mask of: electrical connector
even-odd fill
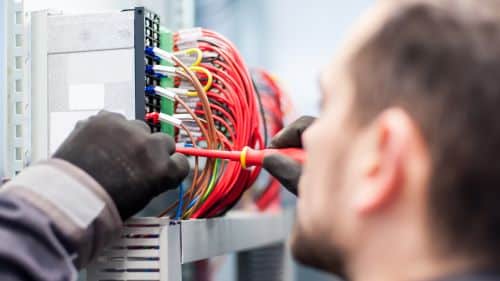
[[[152,122],[153,124],[157,124],[161,121],[167,123],[176,127],[181,127],[182,123],[183,123],[182,120],[176,118],[163,113],[153,112],[149,113],[147,113],[145,117],[146,120]]]
[[[166,98],[170,100],[175,100],[175,98],[177,94],[172,91],[171,91],[159,86],[146,86],[145,89],[145,93],[148,95],[157,95]]]
[[[150,56],[154,57],[158,57],[158,58],[170,61],[172,61],[173,54],[163,50],[157,47],[146,46],[145,49],[145,53]]]
[[[146,65],[145,67],[145,71],[147,74],[154,75],[160,74],[163,75],[176,75],[177,70],[176,68],[171,66],[157,65]]]

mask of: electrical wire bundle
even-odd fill
[[[171,62],[172,66],[158,65],[146,67],[146,72],[152,75],[164,75],[175,78],[174,88],[151,87],[145,90],[150,94],[165,97],[175,102],[174,114],[170,115],[155,112],[147,114],[146,119],[150,122],[163,122],[176,127],[176,142],[180,145],[222,150],[241,150],[245,147],[258,149],[264,147],[264,140],[260,125],[262,121],[258,99],[252,80],[243,60],[233,44],[222,36],[212,31],[198,28],[177,32],[174,36],[175,53],[169,53],[157,48],[146,47],[146,53]],[[209,158],[203,162],[195,156],[193,162],[193,172],[191,186],[185,190],[181,185],[179,201],[174,205],[169,207],[162,215],[168,214],[175,209],[175,218],[193,218],[212,217],[222,215],[236,203],[244,192],[253,184],[260,171],[259,167],[248,168],[242,167],[241,163]]]
[[[276,79],[267,71],[260,69],[253,69],[251,73],[260,99],[266,124],[265,129],[266,139],[270,139],[284,127],[284,121],[285,117],[292,107],[290,100]],[[266,177],[264,185],[256,191],[254,195],[255,199],[255,203],[259,210],[265,210],[273,206],[279,206],[280,200],[280,192],[281,186],[280,182],[268,175],[262,175]]]

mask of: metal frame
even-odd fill
[[[1,105],[3,114],[2,118],[3,122],[2,132],[3,166],[3,172],[5,177],[11,177],[20,172],[30,161],[30,130],[29,126],[30,110],[30,102],[29,75],[30,64],[28,59],[29,45],[29,30],[26,23],[28,19],[24,12],[22,0],[10,0],[4,2],[3,32],[5,36],[3,55],[4,62],[6,67],[5,81],[2,87],[3,92]]]
[[[125,99],[112,99],[120,105],[129,102],[123,106],[115,107],[109,106],[109,102],[104,104],[107,110],[120,112],[130,118],[134,118],[135,110],[133,57],[134,45],[134,11],[122,12],[118,11],[70,15],[66,15],[60,11],[44,11],[31,12],[31,23],[32,99],[32,157],[33,161],[43,160],[50,156],[54,149],[52,142],[51,135],[57,127],[51,128],[53,113],[73,113],[94,111],[96,112],[103,108],[71,109],[69,100],[71,83],[82,84],[89,83],[108,84],[130,82],[124,86],[127,91],[119,90],[113,92],[126,94]],[[108,71],[109,76],[98,77],[89,74],[88,79],[84,78],[74,82],[70,81],[63,70],[70,67],[69,61],[71,56],[83,55],[91,57],[91,62],[97,62],[99,56],[103,57],[109,55],[110,60],[103,63],[99,61],[100,70],[106,69],[106,64],[120,63],[120,71]],[[113,81],[105,80],[114,75],[126,76]],[[129,66],[130,59],[130,73],[123,74],[123,65]],[[81,58],[77,63],[86,62]],[[67,128],[60,129],[66,132]]]
[[[181,249],[182,255],[181,263],[187,263],[225,254],[235,252],[257,248],[281,242],[287,237],[288,230],[291,223],[291,212],[275,213],[263,213],[265,214],[242,212],[232,212],[229,216],[220,218],[192,220],[183,221],[181,228],[182,245]]]
[[[178,281],[182,280],[181,267],[184,264],[229,253],[260,248],[286,241],[289,232],[293,222],[294,213],[292,209],[273,213],[261,213],[236,211],[220,218],[178,221],[170,220],[166,218],[134,218],[126,222],[120,239],[114,242],[112,246],[102,252],[95,263],[89,267],[87,280],[91,281],[108,280],[143,280]]]
[[[47,121],[48,111],[48,96],[47,92],[48,82],[48,74],[47,70],[48,60],[48,42],[47,38],[48,26],[48,15],[51,13],[47,10],[44,10],[31,13],[31,50],[30,55],[32,66],[31,70],[32,76],[31,84],[32,86],[31,90],[32,104],[37,106],[33,106],[31,114],[32,136],[38,138],[32,144],[32,153],[31,158],[35,160],[44,159],[47,157],[48,145],[48,138],[49,130]]]
[[[7,43],[8,40],[7,35],[7,18],[8,10],[7,1],[0,1],[0,185],[2,180],[6,175],[7,154],[5,152],[7,151],[5,142],[6,136],[6,128],[5,128],[7,117],[7,109],[6,105],[7,101],[7,85],[6,83],[7,79],[5,69],[6,71]]]

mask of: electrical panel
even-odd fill
[[[128,118],[135,118],[137,114],[135,105],[144,101],[138,98],[135,91],[135,36],[136,38],[135,21],[142,17],[137,10],[101,14],[69,15],[44,11],[32,13],[32,64],[36,66],[32,73],[32,121],[34,133],[37,137],[32,139],[32,155],[33,161],[46,158],[52,154],[67,136],[79,120],[85,119],[103,109],[122,113]]]
[[[31,163],[50,157],[79,122],[103,110],[121,113],[127,118],[147,121],[153,133],[160,132],[174,136],[178,146],[185,146],[224,150],[239,150],[264,148],[271,122],[264,117],[266,104],[273,104],[272,113],[280,108],[280,98],[276,91],[279,87],[267,76],[255,82],[237,49],[231,42],[216,32],[200,28],[173,31],[166,28],[158,14],[144,7],[108,12],[71,14],[55,11],[38,11],[27,14],[22,10],[22,3],[11,0],[6,15],[7,26],[1,29],[11,31],[6,34],[7,47],[3,52],[7,61],[7,82],[1,86],[9,94],[0,99],[2,122],[0,129],[2,159],[0,167],[0,179],[12,177]],[[211,159],[202,161],[190,158],[193,169],[192,177],[185,182],[192,186],[184,188],[181,184],[178,201],[167,208],[160,216],[169,215],[173,220],[162,219],[161,231],[169,231],[168,235],[160,234],[161,250],[153,249],[163,262],[170,247],[179,249],[181,234],[186,242],[192,233],[210,233],[216,239],[226,242],[231,239],[221,238],[220,229],[228,230],[227,224],[244,225],[247,233],[255,244],[247,245],[249,240],[236,241],[232,244],[216,243],[201,255],[199,248],[193,247],[197,238],[183,246],[182,260],[167,259],[171,267],[219,254],[280,242],[285,238],[284,225],[274,228],[270,236],[268,225],[285,224],[281,216],[264,219],[257,215],[254,222],[239,218],[227,220],[222,216],[235,205],[259,175],[259,168],[245,167],[238,162]],[[133,263],[127,262],[134,249],[119,250],[124,260],[111,260],[93,271],[108,276],[130,277],[161,273],[161,280],[165,280],[166,265],[151,259],[150,241],[140,240],[132,246],[142,257],[155,264],[157,272],[141,261],[137,263],[140,271],[126,271]],[[254,200],[260,211],[279,204],[279,184],[270,180]],[[198,220],[190,226],[197,231],[188,231],[190,224],[184,223],[184,234],[178,224],[181,219],[222,217],[215,220]],[[266,234],[253,226],[262,221]],[[271,90],[262,88],[261,83],[270,86]],[[155,229],[161,225],[155,221],[152,225]],[[129,226],[142,228],[142,224]],[[261,97],[259,91],[267,95]],[[224,232],[229,237],[233,234]]]
[[[197,148],[243,151],[264,148],[271,122],[266,121],[263,100],[276,112],[280,110],[280,98],[269,100],[260,91],[236,46],[228,39],[214,31],[201,28],[184,29],[173,32],[164,27],[159,16],[146,8],[138,7],[120,11],[79,14],[66,14],[61,12],[43,11],[32,12],[30,20],[31,74],[30,116],[31,136],[25,165],[50,157],[73,129],[78,121],[86,119],[102,110],[121,113],[128,119],[145,120],[153,133],[160,132],[174,136],[178,146],[191,146]],[[246,190],[252,186],[260,172],[260,167],[248,167],[242,163],[211,158],[201,161],[196,157],[192,157],[193,178],[187,181],[190,187],[182,188],[176,207],[170,206],[166,208],[165,213],[177,208],[184,218],[211,217],[222,215],[238,202]],[[274,184],[273,189],[263,200],[262,206],[267,206],[279,197],[279,185]],[[265,79],[274,90],[280,88],[270,79]]]
[[[144,50],[147,46],[160,48],[169,52],[173,52],[173,32],[161,26],[160,17],[147,9],[140,7],[132,9],[114,12],[76,15],[45,11],[32,13],[32,44],[34,48],[32,55],[33,70],[32,89],[33,125],[37,137],[32,139],[31,159],[34,161],[48,157],[53,153],[73,128],[76,122],[95,114],[102,109],[120,113],[131,119],[145,120],[145,114],[155,112],[169,114],[174,114],[174,104],[171,100],[155,95],[147,95],[145,89],[156,86],[173,87],[174,78],[146,72],[146,66],[169,65],[170,63],[156,56],[146,54]],[[153,132],[162,132],[174,135],[174,127],[169,124],[148,122]]]

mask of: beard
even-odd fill
[[[292,254],[296,261],[303,265],[311,267],[337,275],[347,281],[346,271],[345,256],[346,256],[340,248],[328,242],[325,236],[320,233],[315,233],[315,237],[311,237],[303,231],[300,223],[296,223],[291,236],[291,248]]]

